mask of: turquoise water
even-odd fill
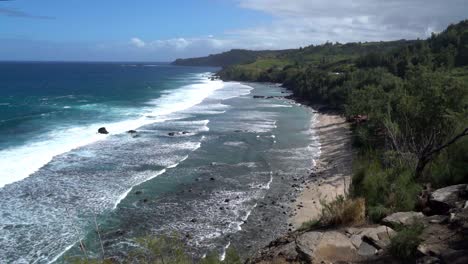
[[[286,229],[287,205],[297,189],[291,185],[308,175],[308,170],[319,153],[317,140],[311,127],[313,112],[284,98],[254,99],[253,95],[282,96],[284,91],[275,85],[227,83],[206,78],[212,69],[173,67],[168,65],[154,66],[133,66],[110,64],[108,70],[101,69],[102,65],[72,66],[89,68],[75,80],[75,88],[55,91],[71,97],[44,105],[39,98],[55,98],[59,96],[50,91],[48,96],[40,89],[31,95],[39,104],[37,112],[60,111],[60,115],[48,118],[8,121],[17,132],[2,132],[11,139],[3,139],[0,155],[11,161],[0,164],[10,169],[11,178],[2,178],[6,183],[0,190],[0,261],[7,263],[37,263],[62,262],[64,256],[82,256],[76,241],[82,238],[90,255],[99,256],[100,249],[94,228],[94,218],[98,222],[106,254],[124,260],[125,253],[135,248],[135,237],[176,232],[184,236],[195,257],[214,251],[222,255],[227,246],[236,247],[244,256]],[[27,97],[20,80],[15,89],[6,89],[1,93],[18,92],[7,102],[11,106],[22,97]],[[63,85],[73,74],[61,74],[53,87]],[[34,159],[42,159],[42,164],[29,174],[23,168],[35,164]],[[105,126],[111,133],[106,136],[95,134],[99,126]],[[35,136],[14,137],[14,133],[21,135],[20,127],[27,127],[24,132]],[[89,86],[92,82],[96,86],[90,91],[82,91],[79,87]],[[128,67],[132,77],[123,78]],[[130,129],[136,129],[136,134],[125,133]],[[6,119],[15,118],[13,110]],[[15,176],[15,170],[24,174],[20,177]],[[89,93],[100,99],[90,100]],[[77,108],[73,113],[65,112]]]
[[[174,67],[166,64],[78,63],[14,63],[0,62],[0,168],[0,187],[26,177],[51,160],[53,156],[66,152],[74,148],[94,142],[106,137],[95,133],[99,127],[106,126],[111,133],[120,133],[156,121],[166,119],[172,113],[198,103],[213,90],[221,87],[221,83],[213,83],[201,92],[193,84],[204,82],[203,76],[216,69],[211,68]]]

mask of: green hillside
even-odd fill
[[[239,64],[245,64],[254,62],[257,58],[274,58],[280,54],[288,52],[288,50],[272,51],[267,50],[261,51],[255,51],[238,49],[234,49],[223,53],[198,58],[180,59],[175,60],[172,64],[182,66],[202,66],[225,67],[230,65]]]
[[[377,220],[392,212],[418,209],[418,194],[429,182],[434,188],[468,181],[468,20],[450,26],[444,31],[425,40],[364,43],[336,44],[329,43],[288,51],[267,59],[259,58],[249,63],[227,66],[217,74],[225,80],[277,82],[293,91],[295,97],[307,102],[326,105],[340,111],[353,123],[354,144],[360,152],[354,164],[355,170],[353,179],[352,196],[366,198],[367,213],[370,218]]]

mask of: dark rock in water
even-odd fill
[[[198,220],[194,218],[192,219],[191,220],[192,223],[196,223],[197,221]]]
[[[254,94],[253,98],[257,99],[261,99],[266,97],[265,96],[255,95]]]
[[[148,201],[148,199],[146,198],[142,200],[144,201],[142,202],[147,203]]]
[[[230,199],[225,199],[224,203],[225,202],[227,203],[230,202]]]
[[[175,136],[175,132],[169,132],[168,135],[171,136]]]
[[[103,134],[109,134],[109,133],[106,129],[105,127],[102,127],[98,129],[98,133]]]
[[[143,191],[139,190],[134,193],[137,195],[139,195],[143,193],[141,192]]]
[[[210,181],[215,181],[215,179],[216,178],[212,177],[211,176]]]
[[[191,132],[185,131],[183,131],[182,134],[185,134],[183,135],[188,134]]]
[[[127,133],[132,134],[134,134],[138,132],[134,130],[130,130],[128,131],[127,132]]]

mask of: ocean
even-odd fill
[[[261,245],[288,229],[286,222],[290,209],[288,205],[298,188],[297,183],[305,180],[314,161],[320,153],[318,139],[313,129],[314,111],[283,98],[288,92],[277,85],[227,82],[210,78],[217,68],[171,66],[164,63],[73,63],[1,62],[0,67],[0,263],[61,263],[71,257],[83,257],[78,241],[83,241],[89,255],[100,257],[102,241],[106,257],[125,259],[126,253],[136,248],[137,238],[165,234],[181,234],[195,258],[213,252],[222,257],[227,247],[234,247],[242,256],[247,256]],[[96,133],[101,126],[110,131],[107,135]],[[94,229],[98,223],[100,241]]]

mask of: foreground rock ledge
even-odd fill
[[[348,263],[364,261],[382,252],[382,248],[386,246],[390,243],[390,239],[396,232],[389,227],[383,226],[358,227],[335,230],[312,231],[303,233],[297,232],[289,234],[274,241],[265,249],[252,259],[248,260],[248,263],[280,263],[284,262],[293,263]]]

